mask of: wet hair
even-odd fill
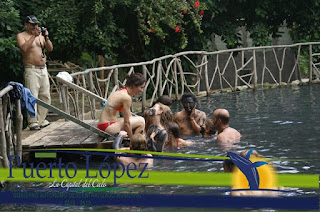
[[[220,119],[223,125],[224,124],[228,124],[229,122],[229,116],[226,116],[226,115],[222,113],[218,113],[218,116],[217,114],[216,119],[219,120]]]
[[[235,164],[230,160],[224,160],[223,163],[223,167],[225,172],[232,172],[235,166]]]
[[[167,95],[163,95],[161,96],[154,102],[153,102],[152,106],[153,106],[157,103],[161,103],[169,107],[171,107],[172,103],[172,99],[168,96]]]
[[[126,78],[126,86],[130,86],[128,87],[135,86],[139,86],[143,85],[146,81],[142,74],[140,73],[134,73],[130,75],[127,75]]]
[[[209,129],[208,133],[212,135],[215,134],[216,130],[214,128],[214,124],[212,120],[213,119],[206,118],[205,123],[205,130],[208,130]]]
[[[168,132],[172,133],[175,138],[180,138],[179,125],[177,123],[173,122],[169,122],[168,125]]]
[[[194,102],[198,102],[197,98],[191,93],[187,93],[183,94],[180,101],[181,101],[182,104],[186,98],[191,97],[192,98]]]
[[[172,115],[170,107],[167,106],[161,103],[156,103],[159,104],[159,107],[162,112],[161,114],[160,121],[163,126],[167,129],[168,127],[168,123],[172,121]]]
[[[147,142],[145,136],[139,133],[137,133],[133,135],[131,140],[130,144],[132,148],[132,150],[146,150],[147,144]]]

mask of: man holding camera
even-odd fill
[[[49,34],[47,29],[43,27],[38,27],[39,20],[33,15],[28,15],[25,20],[25,31],[18,34],[17,37],[17,43],[19,47],[23,57],[23,62],[25,71],[24,73],[25,87],[29,88],[32,94],[37,98],[49,104],[51,103],[50,90],[50,84],[46,64],[46,59],[45,50],[46,48],[49,52],[53,50],[53,45],[48,36]],[[36,110],[36,118],[31,118],[28,114],[28,123],[30,130],[40,130],[40,127],[47,127],[50,123],[45,119],[47,114],[47,109],[40,106],[36,105],[35,112]]]

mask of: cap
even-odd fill
[[[39,23],[38,19],[33,15],[30,15],[26,17],[25,22],[28,23]]]

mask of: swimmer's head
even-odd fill
[[[213,128],[217,130],[218,130],[222,127],[225,127],[229,125],[229,120],[230,116],[229,112],[225,109],[216,109],[213,114],[213,118],[212,119],[214,127]]]
[[[133,135],[131,140],[130,143],[130,149],[135,150],[142,150],[142,151],[146,150],[147,146],[147,142],[145,136],[139,133],[137,133]]]
[[[230,160],[224,160],[223,163],[223,167],[225,172],[230,173],[228,172],[233,172],[234,168],[235,168],[235,164]]]
[[[161,103],[169,107],[171,107],[172,103],[172,99],[168,96],[167,95],[163,95],[161,96],[154,102],[153,102],[152,106],[153,106],[157,103]]]
[[[156,115],[156,109],[152,107],[152,108],[147,109],[145,113],[145,114],[149,116],[153,116]]]
[[[184,108],[189,115],[193,112],[192,111],[196,106],[197,102],[197,98],[191,93],[185,93],[181,98],[181,102]]]
[[[168,125],[168,132],[172,134],[175,138],[180,138],[179,126],[178,124],[174,122],[170,122]]]
[[[204,126],[201,126],[201,130],[200,134],[201,133],[203,137],[208,138],[212,137],[216,132],[216,130],[215,130],[213,121],[211,119],[207,118],[205,122]]]
[[[156,108],[157,111],[160,111],[155,114],[160,113],[160,122],[163,126],[167,127],[167,124],[172,121],[172,114],[171,109],[167,106],[161,103],[157,103],[153,108]]]

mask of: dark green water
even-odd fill
[[[230,125],[240,131],[243,136],[239,145],[239,149],[254,149],[264,156],[270,158],[279,158],[283,159],[287,158],[310,159],[320,159],[320,98],[318,96],[320,93],[320,85],[316,85],[291,88],[271,89],[214,95],[210,97],[199,100],[199,107],[211,117],[213,112],[217,108],[226,108],[230,113],[231,118]],[[320,160],[316,162],[275,162],[278,173],[320,173]],[[208,151],[204,148],[206,155],[210,153],[212,149]],[[219,154],[219,148],[215,151]]]

